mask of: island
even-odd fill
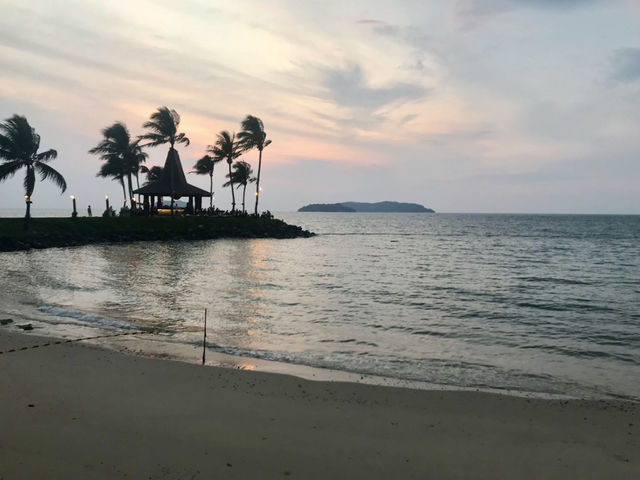
[[[407,203],[391,201],[386,201],[374,203],[360,202],[354,202],[350,201],[331,204],[311,204],[301,207],[297,212],[366,212],[389,213],[436,213],[433,209],[427,208],[422,205],[415,203]]]
[[[356,210],[352,208],[347,207],[340,203],[335,203],[333,204],[311,204],[301,207],[297,212],[355,212]]]

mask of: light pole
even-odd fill
[[[76,197],[73,195],[71,195],[70,198],[72,199],[73,209],[72,216],[73,218],[77,217],[76,201]]]
[[[30,206],[32,202],[31,203],[30,197],[29,195],[25,195],[26,209],[26,214],[25,218],[28,219],[30,219]]]
[[[105,196],[106,208],[107,213],[108,215],[110,211],[109,198],[108,196]]]

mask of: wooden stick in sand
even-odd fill
[[[206,328],[207,324],[207,310],[205,307],[204,316],[204,327],[203,344],[202,365],[206,364],[205,363],[206,347],[206,336],[207,332]]]

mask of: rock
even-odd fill
[[[21,325],[17,325],[19,329],[20,328],[24,330],[27,331],[33,330],[33,327],[31,323],[27,324]]]
[[[6,318],[8,319],[1,319],[0,321],[0,325],[6,325],[11,323],[14,321],[10,318]]]

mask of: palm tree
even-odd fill
[[[213,205],[213,176],[215,164],[223,160],[224,159],[220,157],[216,157],[208,155],[204,155],[203,157],[198,160],[194,166],[194,170],[189,173],[194,173],[202,175],[206,174],[210,176],[210,207],[214,206]]]
[[[156,112],[152,113],[149,120],[143,124],[143,128],[151,130],[149,133],[139,136],[139,139],[149,141],[144,146],[152,147],[167,143],[170,143],[170,149],[174,148],[175,143],[184,143],[186,147],[191,143],[184,133],[178,133],[178,127],[180,123],[180,116],[176,111],[165,106],[157,108]]]
[[[266,134],[263,123],[259,118],[248,114],[241,124],[243,130],[238,133],[238,141],[242,150],[245,151],[255,148],[257,148],[259,152],[259,162],[258,171],[256,179],[256,197],[254,213],[258,215],[258,205],[260,190],[260,185],[261,164],[262,152],[264,148],[271,144],[271,140],[266,139]]]
[[[119,181],[122,187],[123,191],[124,202],[126,205],[127,199],[127,195],[125,187],[124,178],[123,168],[122,163],[119,158],[113,157],[104,162],[96,176],[105,178],[110,177],[115,180]]]
[[[141,166],[140,171],[141,173],[145,173],[147,178],[145,185],[159,180],[162,178],[163,167],[158,166],[154,166],[150,168],[145,166]]]
[[[57,158],[57,151],[53,149],[38,153],[40,142],[40,137],[30,125],[25,117],[14,114],[11,118],[0,124],[0,158],[3,162],[0,166],[0,182],[12,177],[20,168],[27,168],[24,181],[26,205],[25,224],[26,229],[30,218],[30,206],[36,180],[36,171],[40,174],[41,180],[51,179],[60,189],[62,194],[67,187],[64,177],[56,170],[45,163]]]
[[[132,175],[137,176],[140,169],[140,165],[147,159],[148,155],[142,151],[142,147],[139,143],[139,140],[132,140],[126,125],[118,121],[112,125],[102,130],[103,140],[95,147],[88,151],[93,154],[99,154],[101,159],[105,161],[110,166],[103,166],[97,176],[110,176],[116,179],[127,177],[129,193],[129,199],[133,199],[133,192]]]
[[[229,174],[232,196],[232,212],[234,212],[236,203],[235,200],[235,195],[233,187],[233,179],[231,170],[231,166],[233,162],[241,153],[238,143],[235,139],[235,133],[230,135],[228,131],[221,131],[217,136],[217,140],[215,145],[209,145],[207,150],[213,154],[215,158],[224,159],[227,161],[229,169]]]
[[[237,188],[243,187],[242,202],[242,209],[243,213],[246,213],[245,204],[245,198],[247,183],[256,181],[256,177],[253,177],[253,170],[249,163],[242,161],[238,161],[233,166],[234,171],[226,176],[230,180],[224,184],[223,187],[231,186],[233,189],[233,183],[237,183]]]

